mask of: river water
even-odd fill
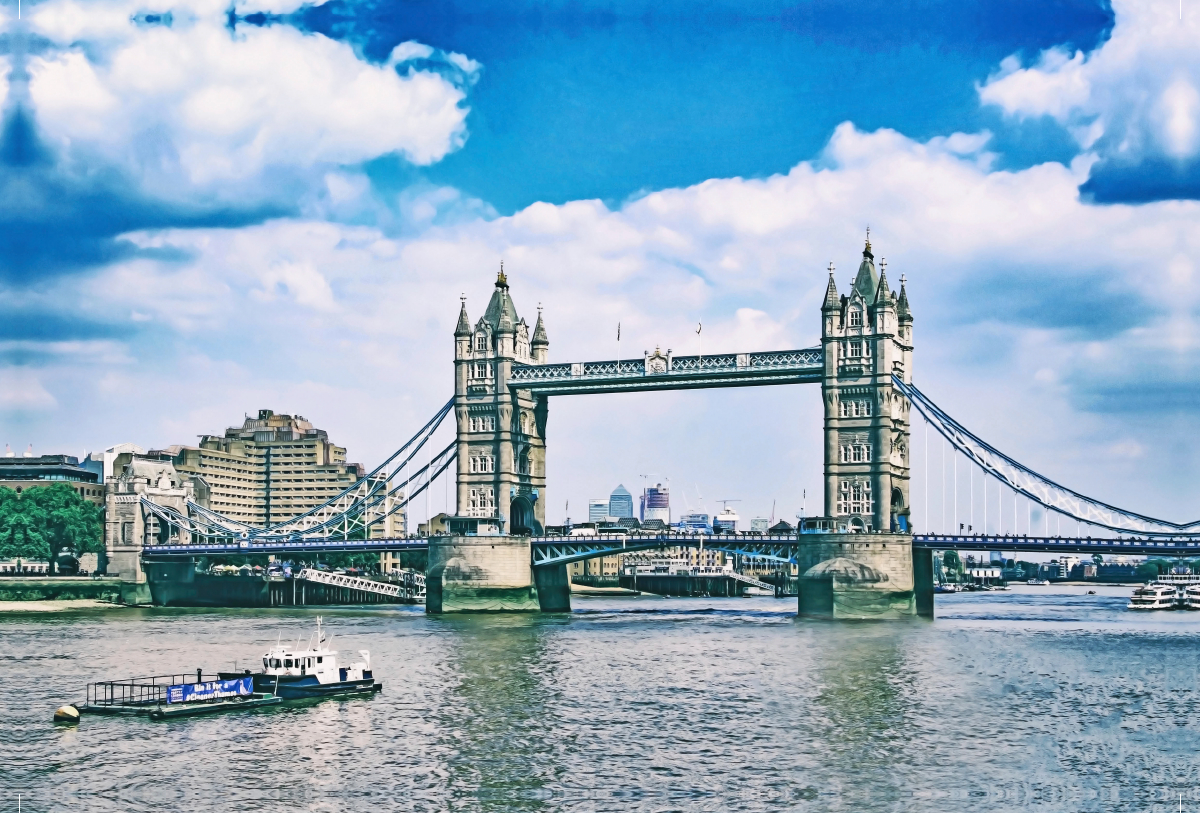
[[[585,811],[903,811],[926,810],[1165,811],[1200,810],[1197,704],[1200,613],[1133,614],[1124,609],[1130,588],[1016,588],[1013,592],[938,596],[936,621],[840,624],[796,620],[794,599],[575,598],[570,616],[431,617],[407,606],[322,611],[342,653],[368,647],[385,692],[377,696],[159,723],[140,718],[85,717],[78,727],[57,727],[49,720],[55,706],[82,699],[88,681],[249,664],[277,639],[309,635],[317,611],[135,609],[0,617],[0,810],[22,810]]]

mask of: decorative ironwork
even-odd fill
[[[664,389],[680,389],[806,383],[819,382],[824,370],[824,352],[820,347],[801,350],[775,351],[759,353],[680,356],[656,354],[648,357],[655,365],[644,359],[614,360],[552,365],[513,365],[508,382],[509,388],[528,390],[537,396]]]

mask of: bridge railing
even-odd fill
[[[823,368],[824,360],[822,347],[807,349],[738,354],[723,354],[679,356],[668,354],[665,358],[665,369],[656,368],[646,359],[612,360],[542,365],[514,364],[509,377],[510,384],[552,382],[607,378],[628,378],[698,374],[779,371],[809,371]]]

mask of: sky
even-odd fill
[[[369,468],[410,437],[452,392],[452,336],[461,296],[478,319],[503,259],[518,311],[531,322],[542,305],[554,362],[640,355],[657,347],[693,354],[700,322],[706,354],[814,346],[829,262],[844,292],[858,264],[866,226],[894,284],[904,274],[915,320],[915,383],[959,421],[1011,456],[1073,489],[1132,510],[1177,521],[1196,519],[1200,349],[1200,11],[1176,0],[1014,0],[879,2],[373,2],[269,0],[33,0],[0,8],[0,440],[17,452],[79,454],[128,441],[153,449],[220,432],[261,408],[306,416]],[[814,386],[555,398],[549,411],[548,521],[584,516],[588,499],[669,479],[675,508],[716,510],[725,498],[745,517],[820,513],[821,403]],[[936,530],[943,516],[940,446],[913,427],[915,524]],[[428,510],[447,507],[436,489]]]

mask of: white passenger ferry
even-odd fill
[[[1183,609],[1190,610],[1200,610],[1200,584],[1193,584],[1184,588],[1183,601],[1181,605]]]
[[[1179,593],[1179,589],[1175,585],[1162,583],[1155,581],[1135,589],[1127,609],[1143,611],[1175,609]]]

